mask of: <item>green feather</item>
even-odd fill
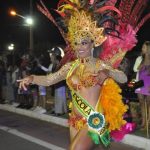
[[[92,141],[96,144],[100,144],[100,139],[98,134],[94,132],[90,131],[88,131],[88,135],[91,137]]]
[[[106,147],[110,145],[110,137],[108,129],[107,131],[103,132],[105,133],[100,136],[99,134],[92,131],[88,131],[88,135],[91,137],[92,141],[96,144],[100,144],[101,143]]]

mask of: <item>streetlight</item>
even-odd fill
[[[19,14],[17,14],[15,10],[11,10],[10,13],[12,16],[18,16],[24,19],[25,19],[25,17]]]
[[[13,51],[14,49],[14,44],[10,44],[9,46],[8,44],[8,49],[9,51]]]
[[[29,25],[33,25],[33,19],[31,18],[26,18],[26,23]]]
[[[11,10],[10,13],[12,16],[17,16],[22,18],[25,19],[26,23],[30,26],[34,25],[33,24],[33,19],[30,17],[26,17],[19,14],[14,10]]]
[[[14,10],[11,10],[10,13],[10,15],[15,16],[21,17],[21,18],[25,19],[25,21],[30,28],[29,39],[29,45],[30,53],[33,49],[33,32],[32,34],[33,30],[32,32],[33,19],[30,17],[26,17],[19,14]]]

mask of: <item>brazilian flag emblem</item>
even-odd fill
[[[87,119],[87,122],[90,129],[96,131],[97,132],[101,130],[104,126],[105,124],[105,120],[104,115],[98,112],[94,112],[90,114]]]

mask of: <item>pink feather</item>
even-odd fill
[[[128,24],[124,24],[122,23],[119,29],[120,34],[120,38],[114,37],[112,36],[108,36],[106,41],[104,42],[103,46],[103,50],[100,55],[100,58],[103,60],[108,61],[118,53],[119,53],[120,48],[123,52],[126,52],[132,49],[136,44],[137,43],[136,34],[132,27]],[[118,58],[119,61],[123,59],[124,58]],[[116,63],[121,63],[119,62],[114,62]],[[112,64],[113,65],[117,66],[116,65],[116,64]],[[120,64],[117,64],[118,65]]]
[[[111,138],[112,136],[113,140],[118,141],[118,142],[122,140],[126,134],[128,134],[132,132],[136,129],[136,124],[134,123],[127,123],[123,126],[122,126],[120,130],[117,130],[111,131]]]

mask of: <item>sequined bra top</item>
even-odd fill
[[[67,76],[67,82],[69,86],[75,90],[79,90],[82,87],[90,87],[94,86],[98,84],[98,80],[97,75],[96,73],[92,73],[95,71],[92,70],[88,70],[92,68],[93,68],[96,72],[96,66],[97,66],[96,64],[94,68],[94,64],[91,68],[85,68],[87,67],[83,64],[79,62],[81,61],[77,60],[72,66]]]

